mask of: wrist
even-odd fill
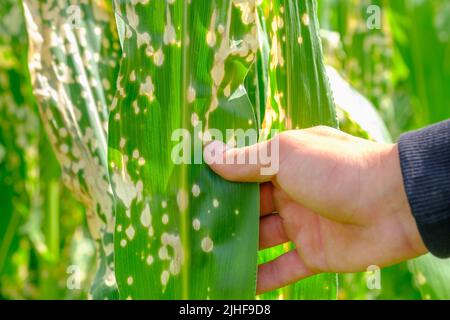
[[[410,206],[405,188],[401,169],[399,152],[397,144],[386,145],[383,158],[384,158],[383,165],[384,169],[382,173],[384,177],[380,180],[386,183],[384,194],[386,209],[386,213],[392,217],[397,221],[400,231],[404,238],[405,242],[409,248],[413,256],[419,256],[428,252],[420,234],[418,227]]]

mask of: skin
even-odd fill
[[[262,293],[282,287],[312,275],[327,272],[355,272],[366,271],[367,267],[373,265],[384,267],[425,254],[427,250],[421,238],[409,205],[404,188],[397,145],[376,143],[357,138],[328,127],[317,127],[309,129],[284,132],[278,136],[279,148],[279,170],[275,175],[261,175],[262,164],[224,164],[216,159],[234,158],[270,147],[274,140],[239,149],[228,149],[220,142],[211,142],[205,150],[205,160],[215,172],[230,181],[261,183],[260,200],[261,215],[260,224],[260,248],[264,249],[288,242],[295,244],[296,249],[260,266],[258,272],[257,292]]]

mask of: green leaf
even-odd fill
[[[244,81],[254,59],[257,47],[255,16],[255,1],[175,1],[154,0],[147,2],[130,3],[116,0],[116,12],[125,26],[123,41],[124,54],[122,59],[117,92],[110,118],[109,147],[110,174],[117,202],[115,240],[116,274],[121,298],[144,299],[253,299],[255,294],[258,238],[259,202],[258,186],[254,184],[238,184],[225,181],[214,174],[202,160],[202,140],[211,129],[218,129],[224,136],[226,129],[255,129],[256,122],[253,107],[244,88]],[[172,136],[182,129],[181,136],[188,137],[185,150],[181,152],[180,136]],[[172,156],[184,155],[185,163],[175,164]]]
[[[415,129],[450,118],[450,109],[448,105],[450,94],[448,87],[450,80],[450,35],[448,27],[450,20],[450,7],[447,1],[438,0],[412,1],[400,1],[389,2],[388,7],[390,11],[390,26],[394,35],[395,53],[394,58],[397,65],[401,65],[407,71],[397,72],[397,82],[406,85],[408,100],[411,110],[410,121],[405,129]],[[409,263],[419,289],[424,299],[449,299],[450,285],[449,279],[450,271],[448,260],[440,260],[431,256],[427,255]]]
[[[43,124],[61,167],[63,181],[82,202],[87,207],[90,230],[99,247],[99,269],[91,291],[92,298],[113,298],[117,296],[114,274],[113,231],[114,230],[113,199],[107,169],[107,141],[108,109],[113,97],[120,53],[120,48],[112,11],[106,0],[61,0],[23,0],[29,38],[29,66],[34,90]]]
[[[387,143],[392,142],[392,138],[386,126],[377,110],[369,100],[357,91],[348,83],[343,79],[335,69],[331,67],[327,67],[327,74],[330,80],[330,84],[338,111],[343,115],[339,118],[341,130],[353,135],[379,142],[383,142]]]
[[[270,49],[268,60],[269,91],[263,124],[263,129],[271,129],[284,130],[306,128],[320,125],[337,126],[337,120],[332,96],[323,62],[315,0],[298,1],[294,0],[263,1],[262,8],[264,23],[267,29],[267,33],[261,33],[260,38],[267,39]],[[281,298],[286,299],[335,299],[337,295],[337,276],[333,274],[323,274],[302,281],[296,284],[259,296],[263,299]],[[260,253],[260,262],[266,262],[290,250],[293,246],[280,246]]]
[[[421,128],[430,124],[445,120],[450,117],[450,109],[448,105],[450,94],[448,87],[450,80],[450,35],[448,27],[450,23],[450,6],[447,1],[439,0],[409,1],[400,0],[387,2],[387,8],[390,12],[389,19],[390,26],[392,30],[394,43],[394,61],[396,66],[401,66],[400,70],[395,70],[395,81],[399,83],[399,87],[407,92],[408,103],[405,107],[409,109],[409,122],[406,130]]]
[[[338,282],[338,278],[336,274],[320,274],[300,281],[296,283],[258,296],[258,299],[267,300],[333,300],[337,299]],[[261,263],[264,263],[273,259],[294,248],[290,245],[283,245],[277,247],[264,250],[259,253],[259,258]]]
[[[268,31],[267,35],[270,42],[269,68],[270,98],[266,107],[265,122],[266,127],[280,130],[306,128],[318,125],[327,125],[336,128],[337,122],[333,100],[323,62],[315,0],[300,1],[290,0],[263,1],[263,11]]]
[[[429,254],[410,261],[409,264],[410,270],[413,272],[416,286],[419,288],[423,299],[442,300],[450,300],[450,289],[449,285],[450,281],[450,259],[440,259]]]

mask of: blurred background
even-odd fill
[[[21,0],[2,0],[0,4],[0,299],[85,299],[95,268],[95,244],[90,238],[86,225],[84,208],[62,184],[60,170],[41,124],[31,87],[28,69],[28,43]],[[402,133],[450,118],[450,0],[318,0],[325,59],[329,67],[329,74],[339,111],[343,130],[376,140],[395,141]],[[339,275],[339,299],[450,299],[450,262],[426,256],[419,259],[381,270],[379,286],[372,287],[367,283],[375,283],[377,273]],[[72,282],[82,284],[78,287],[71,286]],[[71,266],[77,266],[76,274]]]

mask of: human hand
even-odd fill
[[[376,143],[351,136],[334,129],[325,127],[317,127],[309,129],[284,132],[278,136],[279,150],[279,171],[271,176],[261,175],[261,164],[218,164],[205,153],[205,159],[214,171],[228,180],[242,182],[261,182],[260,201],[261,206],[260,235],[260,248],[264,249],[288,242],[294,243],[297,248],[259,267],[257,292],[261,293],[279,288],[312,275],[325,272],[354,272],[365,271],[370,265],[387,266],[422,255],[427,251],[421,239],[404,190],[397,145]],[[225,149],[222,143],[214,142],[208,145],[209,150],[220,154],[225,158],[247,155],[271,144],[274,140],[239,149]]]

